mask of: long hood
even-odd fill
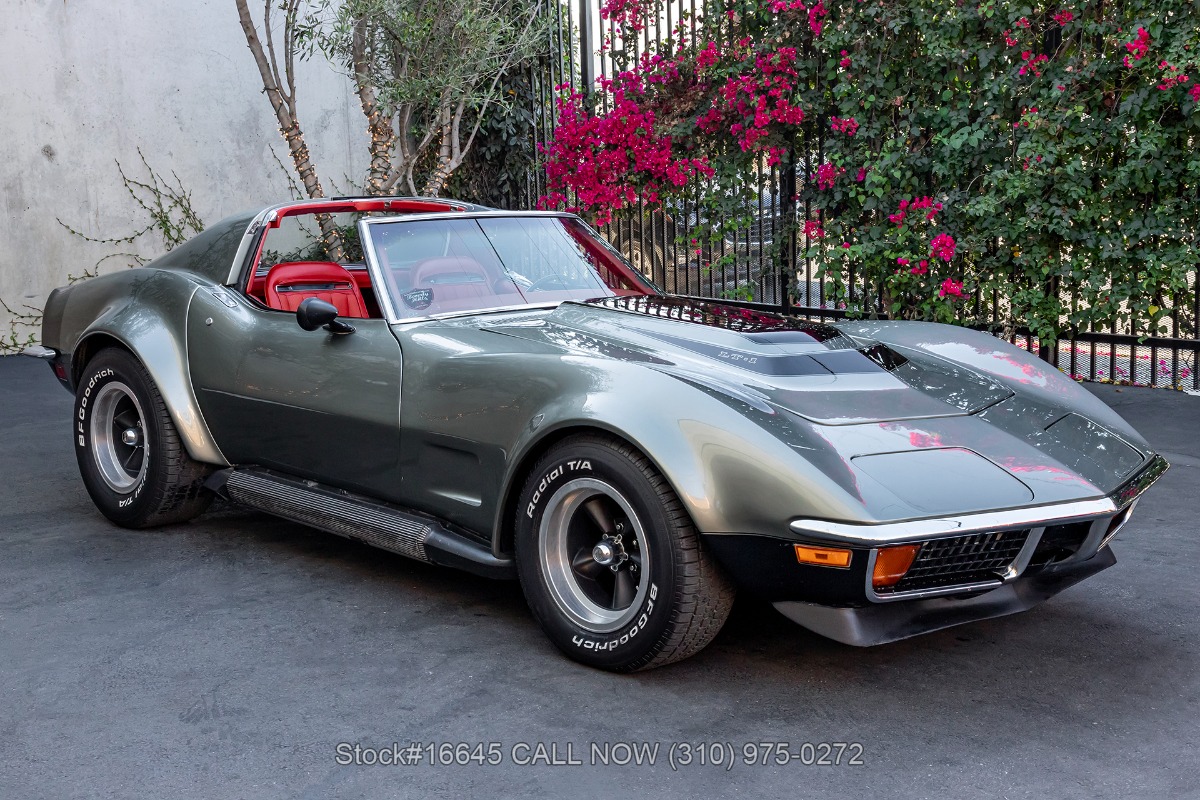
[[[731,408],[778,438],[862,503],[867,517],[882,520],[1057,502],[1102,495],[1115,488],[1148,458],[1148,454],[1071,406],[1024,396],[993,375],[914,348],[899,348],[844,334],[836,328],[736,307],[672,297],[630,297],[564,304],[550,314],[487,327],[491,332],[528,340],[590,358],[632,362],[672,376],[711,396],[723,397]]]
[[[992,378],[939,360],[919,364],[880,343],[859,343],[832,327],[731,306],[672,297],[618,297],[580,303],[565,303],[545,318],[491,329],[496,332],[550,344],[578,354],[639,362],[694,384],[720,389],[754,405],[769,405],[823,425],[849,425],[974,414],[1011,396],[1013,392]]]

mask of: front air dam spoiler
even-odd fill
[[[1117,559],[1110,548],[1106,547],[1087,561],[1065,565],[1057,569],[1052,567],[981,594],[959,597],[940,597],[859,607],[839,608],[794,601],[774,602],[775,608],[796,623],[820,635],[854,646],[869,646],[900,640],[966,623],[1008,615],[1027,610],[1073,585],[1115,564]]]

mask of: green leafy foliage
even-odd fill
[[[627,60],[623,99],[652,120],[645,133],[670,144],[669,158],[703,159],[714,171],[673,187],[637,165],[633,152],[620,178],[623,195],[660,203],[681,197],[700,201],[713,238],[744,224],[758,178],[773,164],[796,169],[798,217],[782,220],[799,236],[802,252],[817,263],[849,313],[1029,328],[1046,344],[1066,330],[1116,327],[1137,333],[1195,335],[1194,278],[1200,259],[1200,87],[1200,17],[1192,0],[1133,0],[1120,4],[1089,2],[1041,6],[996,2],[950,4],[937,0],[735,1],[706,4],[707,27],[659,46],[657,62]],[[576,108],[560,163],[611,160],[601,123],[611,111],[567,98]],[[655,5],[634,8],[616,2],[627,38],[658,13]],[[922,213],[894,221],[901,205],[926,196],[942,206],[931,219]],[[932,256],[938,235],[955,240],[949,259]],[[568,198],[578,171],[560,170],[560,197]],[[803,111],[803,120],[774,112],[781,99]]]

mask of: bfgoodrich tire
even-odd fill
[[[516,557],[522,586],[531,610],[548,637],[570,658],[591,666],[621,672],[652,668],[681,660],[701,650],[716,636],[728,615],[735,594],[732,585],[705,549],[686,511],[666,481],[639,451],[614,438],[592,435],[570,438],[554,446],[534,467],[521,493],[515,528]]]
[[[113,522],[124,527],[141,528],[190,520],[205,510],[213,497],[202,485],[212,468],[192,460],[187,454],[161,395],[144,367],[126,350],[110,348],[100,351],[84,368],[77,388],[73,426],[76,455],[85,487],[98,509]]]

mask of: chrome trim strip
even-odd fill
[[[265,221],[268,209],[260,212],[251,220],[243,234],[226,278],[222,283],[226,286],[236,286],[240,279],[243,269],[250,255],[250,248],[255,239],[254,235]]]
[[[40,345],[32,345],[22,350],[21,355],[42,360],[50,361],[55,359],[59,354],[58,350]]]
[[[362,218],[357,223],[358,231],[363,250],[364,258],[377,301],[386,320],[390,324],[396,324],[401,320],[394,306],[392,295],[384,278],[382,266],[377,259],[368,218]]]
[[[1139,497],[1143,493],[1166,472],[1170,465],[1161,455],[1155,455],[1149,464],[1110,494],[1119,508],[1123,508]]]
[[[1117,510],[1111,499],[1098,499],[1037,507],[971,514],[957,516],[871,525],[832,522],[823,520],[798,519],[789,524],[790,530],[805,537],[829,541],[870,546],[926,540],[976,532],[1014,528],[1041,527],[1073,519],[1080,519],[1113,513]]]
[[[505,210],[475,211],[467,210],[409,213],[397,213],[391,216],[364,217],[358,223],[368,225],[385,224],[401,221],[419,221],[432,219],[463,218],[540,217],[578,218],[577,215],[564,212],[548,211],[509,211]]]
[[[868,598],[875,602],[884,602],[920,599],[996,589],[1004,584],[1000,579],[933,589],[914,590],[887,595],[877,595],[872,588]]]
[[[550,302],[541,302],[523,303],[519,306],[489,306],[485,308],[470,308],[465,311],[445,311],[439,314],[429,314],[424,317],[404,317],[393,322],[389,320],[390,325],[407,325],[411,323],[430,323],[444,319],[457,319],[461,317],[480,317],[485,314],[502,314],[526,311],[545,311],[562,306],[564,302],[579,302],[576,300],[554,300]]]
[[[1045,527],[1038,527],[1030,530],[1025,543],[1022,549],[1001,578],[1006,583],[1016,579],[1026,568],[1032,559],[1033,555],[1045,532]]]
[[[1124,512],[1125,516],[1113,531],[1106,533],[1101,540],[1097,550],[1101,550],[1108,545],[1123,528],[1127,525],[1140,498],[1138,498],[1131,503]]]
[[[1100,516],[1111,516],[1131,503],[1151,486],[1170,466],[1161,456],[1156,455],[1139,472],[1106,497],[1058,504],[880,524],[835,522],[827,520],[795,519],[788,525],[792,532],[810,540],[862,546],[911,542],[988,530],[1043,527],[1054,524]]]

